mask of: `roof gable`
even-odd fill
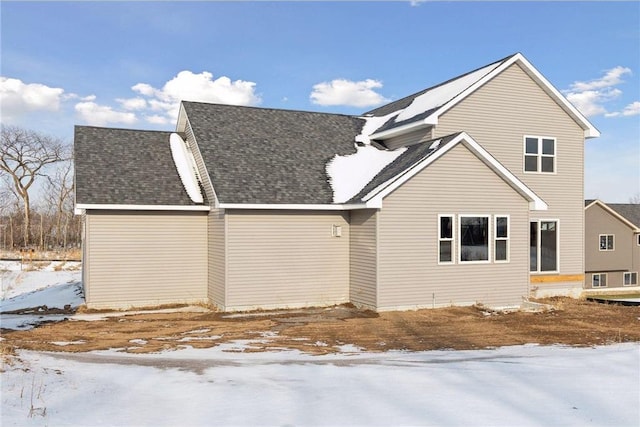
[[[598,206],[635,231],[640,233],[640,204],[624,204],[614,203],[608,204],[596,199],[594,200],[589,200],[585,201],[585,211],[593,206]]]
[[[454,134],[408,147],[406,151],[395,160],[384,168],[359,194],[350,201],[354,203],[360,202],[372,207],[382,207],[383,199],[418,173],[443,156],[458,144],[463,144],[486,165],[516,191],[529,201],[531,210],[546,210],[548,205],[527,186],[478,144],[474,139],[464,132]]]
[[[583,129],[585,138],[598,137],[600,133],[540,72],[536,70],[522,54],[518,53],[453,79],[372,111],[368,114],[377,115],[396,113],[369,137],[381,140],[396,136],[424,127],[432,126],[437,124],[440,116],[452,108],[503,71],[515,64],[519,65],[528,76],[533,80]]]

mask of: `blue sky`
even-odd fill
[[[356,114],[428,87],[520,51],[550,82],[570,99],[603,134],[600,138],[587,140],[585,154],[585,197],[627,203],[631,197],[640,196],[640,2],[143,2],[0,2],[1,26],[1,87],[2,123],[20,125],[72,141],[74,124],[150,129],[173,129],[178,98],[277,108]]]

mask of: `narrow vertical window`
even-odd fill
[[[530,272],[538,272],[538,222],[531,222],[530,225]]]
[[[489,261],[489,216],[459,216],[460,227],[459,244],[459,251],[460,262],[476,262]]]
[[[453,232],[454,228],[453,221],[453,216],[449,215],[439,215],[439,257],[438,259],[439,263],[453,263]]]
[[[599,235],[599,250],[602,251],[613,251],[614,249],[614,235]]]
[[[494,258],[496,262],[501,261],[508,261],[509,257],[509,218],[506,216],[495,216],[495,241]]]

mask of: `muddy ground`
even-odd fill
[[[531,343],[588,346],[640,340],[640,307],[615,305],[565,298],[555,298],[537,301],[548,305],[548,309],[533,311],[496,312],[482,307],[457,307],[411,311],[376,313],[345,305],[326,308],[247,313],[191,312],[121,315],[96,321],[70,320],[42,325],[30,331],[1,330],[3,351],[18,349],[75,352],[111,349],[135,353],[145,353],[182,348],[188,346],[199,348],[211,347],[237,340],[251,340],[250,350],[245,347],[243,351],[261,351],[277,349],[297,349],[314,354],[324,354],[338,351],[342,345],[350,344],[366,351],[460,349],[477,349]]]

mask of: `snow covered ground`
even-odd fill
[[[521,346],[479,351],[437,351],[413,353],[393,352],[378,354],[351,353],[327,356],[311,356],[293,352],[242,353],[225,352],[223,348],[187,350],[149,355],[126,355],[115,351],[64,355],[24,352],[20,354],[22,360],[2,374],[2,426],[212,426],[308,425],[353,426],[427,425],[448,426],[638,426],[640,421],[639,346],[635,343],[593,348]]]
[[[228,426],[287,425],[374,426],[378,425],[497,426],[640,426],[640,343],[631,343],[589,348],[527,345],[476,351],[445,351],[367,353],[347,344],[338,355],[312,356],[295,351],[251,353],[251,342],[237,341],[206,349],[187,349],[146,355],[122,353],[118,349],[87,353],[49,353],[21,351],[12,364],[4,364],[1,376],[1,426]],[[24,276],[4,267],[2,290],[2,312],[19,307],[73,305],[81,303],[79,271],[49,271],[47,275],[28,274]],[[60,342],[61,350],[74,342]]]
[[[39,268],[13,261],[0,261],[0,287],[1,291],[0,312],[4,313],[44,306],[51,308],[64,309],[66,305],[73,309],[84,303],[82,292],[80,262],[52,262]],[[43,321],[63,320],[67,315],[36,313],[28,315],[16,315],[4,314],[0,315],[0,324],[3,328],[12,329],[29,329]]]

